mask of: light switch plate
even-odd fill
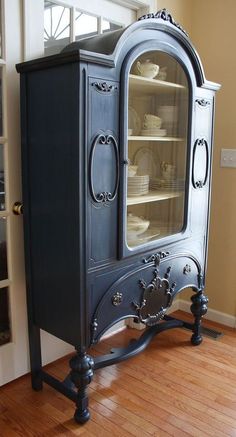
[[[232,167],[236,168],[236,149],[221,149],[221,167]]]

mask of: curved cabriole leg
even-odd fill
[[[190,308],[194,316],[193,334],[191,338],[191,343],[194,345],[198,345],[202,342],[201,327],[201,322],[202,316],[206,314],[207,310],[208,298],[203,294],[203,290],[201,290],[191,297],[192,303],[192,304]]]
[[[88,404],[87,385],[91,382],[93,375],[94,361],[92,357],[88,355],[83,351],[78,351],[76,355],[70,360],[70,365],[71,369],[70,376],[71,380],[78,390],[76,404],[77,407],[74,416],[74,418],[77,422],[82,424],[88,421],[90,417],[90,414],[88,408]]]

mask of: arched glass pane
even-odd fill
[[[187,145],[188,117],[188,107],[189,97],[187,77],[181,65],[172,57],[164,52],[152,51],[141,56],[133,63],[129,77],[128,130],[128,153],[129,161],[127,181],[127,230],[126,235],[128,247],[132,248],[163,237],[180,232],[184,227],[185,206],[185,192]]]

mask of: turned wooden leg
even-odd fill
[[[193,313],[194,317],[193,334],[191,338],[191,343],[194,345],[198,345],[202,342],[201,327],[201,322],[202,316],[206,314],[207,310],[208,298],[204,295],[202,290],[201,290],[191,297],[192,302],[191,309],[192,314]]]
[[[76,405],[77,407],[74,416],[75,420],[79,423],[84,423],[88,421],[90,417],[88,406],[87,385],[91,382],[93,375],[94,362],[91,356],[87,355],[85,351],[77,351],[77,353],[70,361],[70,365],[71,369],[70,376],[71,380],[78,390],[77,397]]]

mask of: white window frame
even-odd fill
[[[130,0],[126,1],[122,0],[70,0],[65,1],[61,0],[51,0],[59,5],[71,8],[71,18],[72,26],[70,34],[71,35],[70,40],[71,42],[75,40],[75,29],[73,24],[75,17],[75,11],[79,10],[83,12],[94,16],[101,17],[98,31],[101,30],[101,19],[103,18],[114,23],[125,27],[137,19],[138,16],[156,9],[156,0]],[[23,26],[24,30],[23,43],[23,60],[28,60],[43,56],[44,54],[44,0],[23,0]],[[105,12],[101,15],[101,10]],[[42,38],[38,38],[40,34]]]
[[[69,8],[70,10],[70,42],[72,42],[76,41],[75,25],[76,19],[76,13],[79,12],[92,16],[97,18],[98,22],[98,34],[102,34],[102,21],[103,19],[122,27],[126,27],[124,21],[120,21],[111,19],[109,16],[99,14],[92,12],[86,8],[80,7],[80,4],[83,4],[84,2],[83,0],[79,0],[77,6],[71,5],[62,0],[49,0],[54,4],[60,6]],[[74,4],[73,0],[72,0],[68,2],[72,4]]]
[[[10,210],[9,187],[9,172],[8,141],[7,118],[7,97],[6,64],[6,57],[5,34],[5,8],[4,1],[2,0],[1,5],[1,50],[0,67],[2,71],[2,103],[1,101],[2,109],[2,132],[3,134],[0,138],[0,143],[3,147],[3,157],[4,179],[5,203],[5,210],[0,212],[0,219],[5,218],[6,220],[6,241],[7,263],[7,267],[8,277],[4,280],[0,280],[0,290],[4,288],[8,288],[9,319],[11,336],[9,342],[1,346],[0,348],[8,347],[9,343],[15,342],[14,341],[15,330],[13,328],[13,317],[12,310],[13,312],[12,303],[13,300],[12,295],[11,283],[12,273],[12,266],[10,260],[12,259],[11,255],[10,234],[11,236],[10,227]]]

